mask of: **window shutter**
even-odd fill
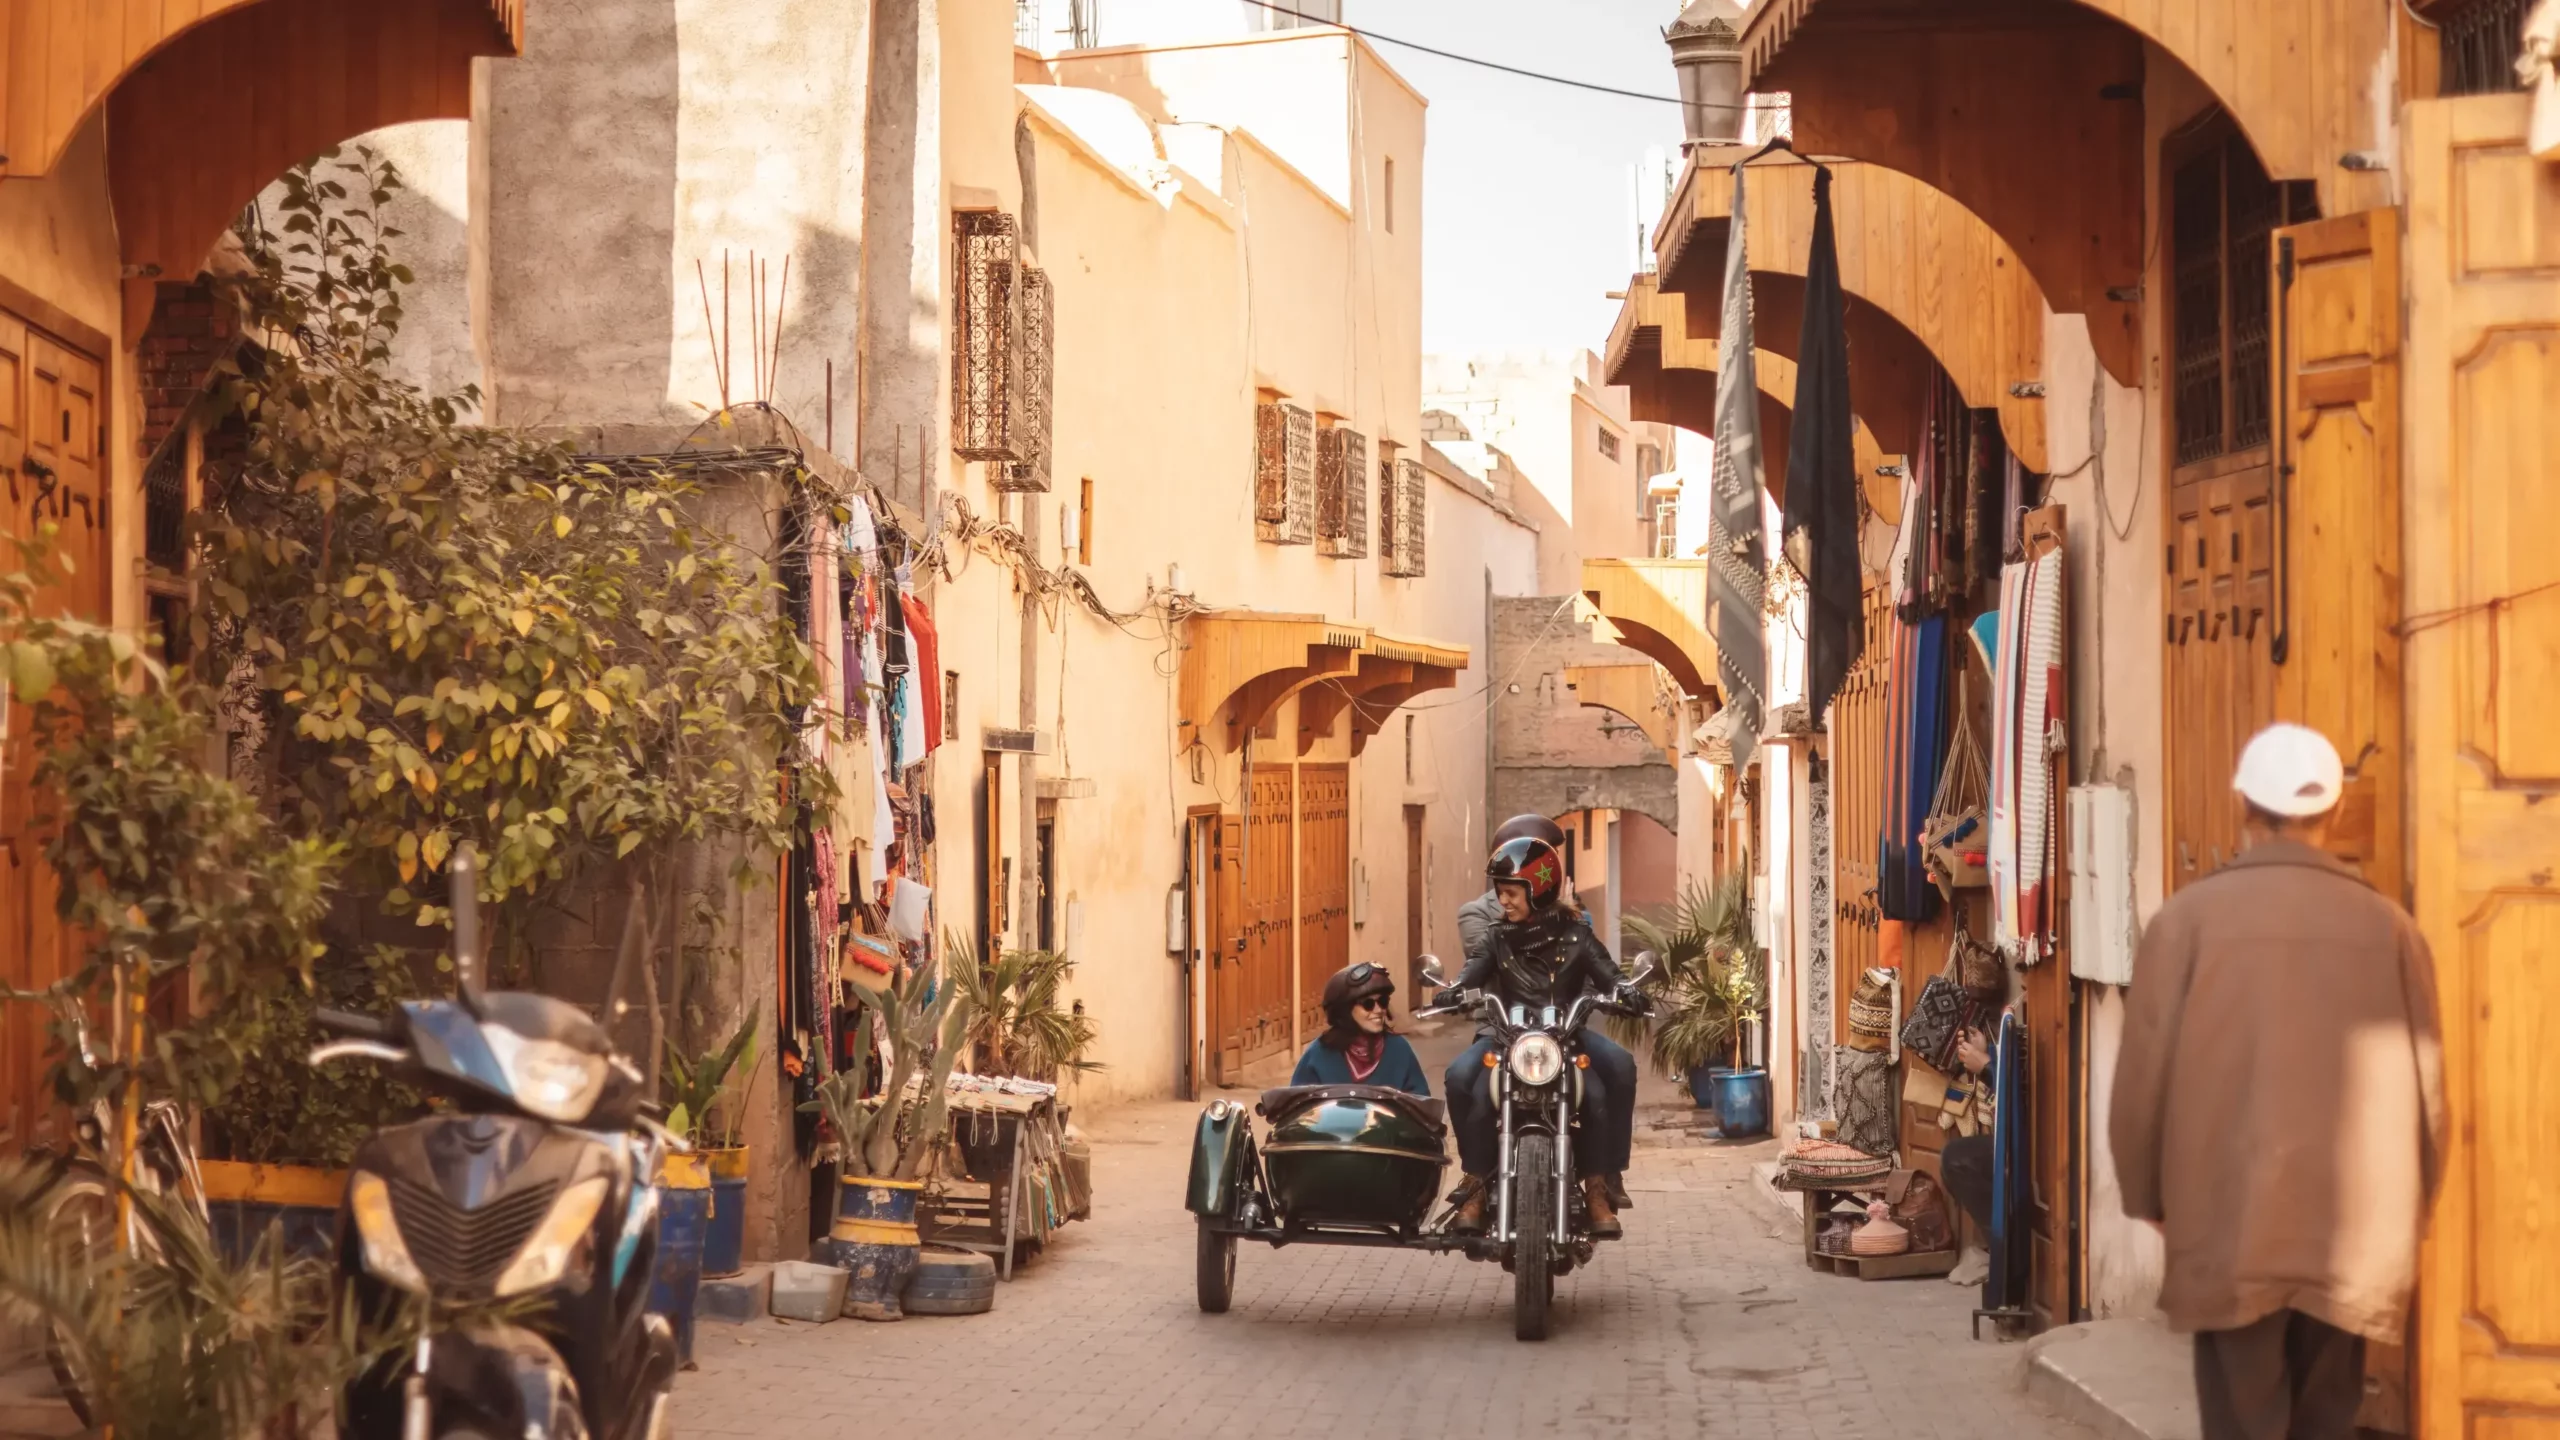
[[[1369,552],[1368,440],[1363,434],[1335,425],[1320,432],[1318,458],[1318,527],[1324,555],[1337,558],[1364,558]]]
[[[1021,461],[1019,415],[1024,385],[1018,231],[1012,217],[997,212],[973,211],[955,214],[956,249],[957,333],[953,356],[953,449],[966,460]]]
[[[1311,411],[1284,401],[1270,401],[1257,406],[1256,503],[1257,535],[1264,541],[1279,544],[1309,544],[1315,537],[1315,478],[1317,439],[1314,417]]]
[[[996,488],[1003,491],[1047,493],[1051,488],[1054,351],[1054,297],[1044,270],[1024,265],[1018,270],[1021,288],[1020,310],[1021,398],[1015,432],[1021,459],[1000,466],[994,474]]]
[[[1381,502],[1382,568],[1386,575],[1411,579],[1425,574],[1425,519],[1426,473],[1420,461],[1402,457],[1382,467]]]

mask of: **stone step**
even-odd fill
[[[2190,1342],[2155,1318],[2092,1321],[2051,1330],[2026,1342],[2023,1381],[2027,1393],[2045,1407],[2108,1440],[2201,1440],[2202,1428],[2195,1396]]]

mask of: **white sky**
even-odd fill
[[[1633,268],[1627,170],[1651,146],[1676,152],[1681,133],[1677,106],[1574,90],[1379,43],[1378,52],[1430,100],[1425,162],[1424,344],[1431,352],[1493,347],[1603,347],[1618,306],[1604,294],[1623,287]],[[1677,16],[1680,0],[1348,0],[1345,22],[1513,66],[1668,97],[1677,89],[1660,30]]]

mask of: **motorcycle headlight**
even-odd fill
[[[536,1117],[571,1125],[585,1120],[604,1087],[608,1072],[606,1059],[556,1041],[530,1038],[499,1025],[488,1025],[482,1031],[518,1105]]]
[[[1563,1066],[1563,1052],[1556,1040],[1546,1034],[1533,1032],[1522,1036],[1514,1044],[1510,1052],[1508,1062],[1512,1074],[1520,1083],[1530,1086],[1541,1086],[1553,1082],[1561,1073]]]
[[[360,1170],[350,1180],[349,1203],[361,1243],[366,1270],[387,1283],[422,1294],[430,1291],[429,1283],[409,1252],[394,1219],[388,1185],[381,1176]]]
[[[543,1221],[496,1282],[493,1293],[502,1298],[543,1288],[559,1280],[590,1233],[596,1216],[609,1190],[609,1181],[601,1175],[572,1185],[560,1193]]]

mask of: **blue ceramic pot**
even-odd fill
[[[826,1246],[833,1264],[850,1272],[844,1315],[867,1320],[894,1321],[905,1318],[899,1299],[920,1262],[920,1238],[915,1218],[922,1182],[849,1176],[840,1179],[838,1209]]]
[[[662,1162],[658,1186],[658,1243],[649,1301],[650,1312],[664,1316],[674,1331],[680,1366],[692,1365],[696,1308],[713,1197],[706,1158],[699,1154],[666,1156]]]
[[[1764,1069],[1753,1068],[1730,1071],[1717,1080],[1719,1131],[1725,1138],[1748,1138],[1769,1134],[1771,1121],[1769,1077]]]
[[[708,1161],[713,1199],[704,1249],[703,1272],[706,1278],[719,1278],[738,1274],[742,1270],[746,1203],[748,1148],[737,1147],[703,1151]]]
[[[1688,1071],[1687,1082],[1697,1108],[1713,1112],[1717,1104],[1717,1088],[1722,1076],[1732,1073],[1732,1068],[1724,1066],[1700,1066]]]

